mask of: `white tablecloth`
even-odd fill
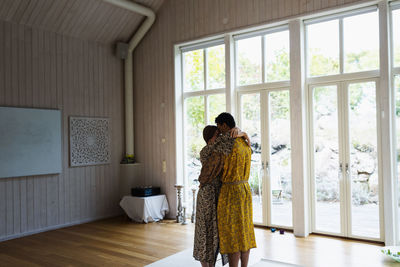
[[[120,205],[127,215],[133,220],[139,222],[143,222],[147,223],[149,222],[162,220],[164,218],[165,214],[169,212],[169,208],[166,196],[164,195],[155,195],[157,196],[144,197],[124,196],[120,203]]]

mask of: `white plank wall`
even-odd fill
[[[115,57],[111,45],[104,45],[91,41],[86,41],[5,21],[0,19],[0,106],[8,106],[61,109],[62,113],[62,134],[63,172],[58,175],[49,175],[0,179],[0,240],[65,225],[77,223],[115,215],[121,212],[118,206],[119,198],[119,162],[124,154],[123,97],[123,62]],[[69,168],[68,120],[69,116],[109,117],[111,121],[112,163],[107,165]]]
[[[160,186],[167,195],[172,210],[171,217],[175,216],[176,199],[174,185],[176,180],[175,143],[174,84],[174,70],[173,45],[185,41],[194,40],[202,37],[255,25],[263,24],[304,14],[312,13],[322,10],[355,3],[367,2],[358,0],[217,0],[167,0],[162,6],[157,13],[156,23],[134,52],[135,124],[135,151],[138,161],[144,164],[146,184]],[[162,172],[162,160],[167,162],[167,173]],[[162,137],[166,137],[166,143],[160,143]],[[228,20],[226,24],[222,24],[224,19]]]

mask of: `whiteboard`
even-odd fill
[[[0,178],[60,173],[62,169],[61,140],[61,110],[18,108],[12,107],[0,107]]]

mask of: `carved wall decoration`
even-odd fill
[[[70,166],[81,166],[107,164],[110,163],[111,158],[110,139],[110,120],[106,118],[74,117],[70,117],[70,123],[69,127],[70,133]]]

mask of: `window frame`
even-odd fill
[[[397,146],[397,136],[396,129],[397,131],[396,116],[396,91],[395,80],[397,75],[400,79],[400,66],[396,67],[394,65],[394,50],[393,27],[393,10],[400,10],[400,1],[394,1],[389,3],[388,13],[389,19],[389,35],[388,39],[389,45],[389,49],[392,53],[389,54],[389,73],[390,81],[389,83],[391,87],[390,89],[391,101],[391,114],[393,115],[391,119],[392,125],[391,132],[393,136],[392,145],[393,149],[391,157],[392,161],[392,184],[395,189],[393,195],[396,204],[393,210],[394,223],[395,240],[393,241],[397,244],[400,244],[400,227],[399,208],[400,187],[399,177],[400,173],[398,171],[397,166],[400,162],[398,161],[396,152]]]
[[[371,6],[339,13],[326,16],[311,19],[303,20],[304,28],[304,49],[305,71],[305,76],[307,81],[313,83],[325,83],[330,82],[339,81],[343,79],[347,80],[354,79],[361,79],[375,77],[379,77],[380,73],[380,61],[379,64],[378,69],[372,70],[361,71],[353,72],[344,72],[344,32],[343,19],[350,17],[374,12],[378,12],[378,24],[379,22],[379,10],[377,4]],[[338,20],[339,24],[339,74],[333,74],[313,76],[309,75],[309,69],[308,44],[308,25],[316,24],[324,22],[332,21],[333,20]]]
[[[370,2],[353,4],[349,6],[338,7],[313,14],[294,17],[285,20],[257,26],[253,26],[187,42],[175,43],[173,49],[175,71],[174,75],[175,91],[174,105],[175,121],[176,175],[176,183],[183,182],[183,166],[184,162],[182,158],[185,152],[182,145],[184,134],[182,124],[184,120],[183,107],[184,97],[202,95],[197,92],[183,92],[182,77],[181,47],[201,45],[219,38],[224,39],[225,47],[225,83],[226,109],[238,118],[237,105],[237,98],[238,94],[257,90],[290,87],[290,108],[295,111],[291,113],[291,126],[294,118],[302,120],[295,123],[299,130],[291,127],[292,141],[292,147],[296,146],[296,150],[292,156],[292,173],[301,173],[296,176],[293,188],[300,186],[293,202],[293,210],[296,210],[296,216],[293,216],[293,228],[296,235],[306,236],[311,232],[309,227],[311,220],[308,212],[310,199],[307,176],[309,150],[307,129],[308,125],[304,119],[309,114],[302,114],[308,106],[308,98],[303,96],[309,86],[325,83],[348,82],[352,80],[379,79],[379,97],[381,97],[381,120],[384,114],[392,114],[395,102],[392,88],[388,97],[385,87],[393,88],[394,74],[400,74],[400,67],[393,69],[391,64],[385,61],[385,54],[388,61],[392,61],[391,53],[392,49],[385,49],[382,45],[392,44],[391,35],[389,31],[381,33],[391,27],[391,7],[396,5],[400,6],[400,1],[391,2],[381,0]],[[307,35],[303,22],[331,19],[336,19],[340,16],[355,15],[361,10],[367,10],[378,9],[379,17],[379,28],[380,50],[387,50],[380,53],[379,69],[375,70],[357,72],[318,77],[308,77],[307,73],[308,69],[307,62]],[[236,83],[236,57],[234,36],[259,34],[263,31],[267,31],[289,24],[289,45],[290,53],[294,51],[295,55],[290,54],[290,81],[274,82],[240,87]],[[382,218],[384,222],[383,240],[390,245],[400,244],[400,230],[395,228],[400,228],[399,220],[393,206],[395,198],[399,192],[392,192],[393,184],[397,184],[397,177],[394,172],[395,164],[395,153],[392,138],[395,134],[393,115],[385,116],[381,124],[383,130],[381,139],[391,139],[387,140],[377,140],[382,146],[382,155],[384,155],[384,164],[380,164],[380,170],[385,169],[383,176],[384,182],[382,186],[384,194],[380,193],[384,200],[379,199],[384,205]],[[206,94],[220,93],[210,90]],[[298,112],[302,117],[296,116],[294,112]],[[393,242],[392,234],[397,239]]]
[[[307,149],[308,147],[307,158],[308,162],[307,167],[310,172],[309,175],[309,200],[311,210],[310,217],[310,224],[312,232],[327,234],[331,234],[316,229],[315,212],[315,207],[314,203],[316,199],[314,190],[316,186],[312,183],[315,179],[312,174],[314,172],[313,149],[311,146],[314,142],[314,135],[312,125],[314,121],[311,121],[312,103],[312,88],[327,85],[334,84],[338,86],[337,90],[342,90],[342,87],[348,84],[359,81],[376,81],[377,92],[380,92],[380,84],[382,63],[379,61],[379,68],[374,70],[344,73],[344,34],[343,19],[348,17],[355,16],[372,12],[378,12],[378,21],[380,29],[380,12],[378,5],[374,4],[367,7],[347,11],[340,13],[327,16],[315,18],[303,21],[304,29],[304,55],[305,65],[304,63],[305,86],[307,93],[306,105],[307,111]],[[317,76],[309,76],[308,47],[308,36],[307,25],[330,21],[333,20],[339,20],[339,73]],[[381,241],[385,240],[385,231],[383,211],[384,211],[383,188],[384,187],[382,170],[383,168],[382,145],[381,141],[382,133],[380,126],[382,123],[382,118],[377,114],[377,135],[378,152],[379,198],[379,205],[380,237],[376,238],[354,236],[346,229],[342,229],[340,234],[348,237],[368,240]],[[346,220],[350,221],[348,212],[349,208],[347,207],[341,213],[341,223],[343,224],[344,216],[346,216]],[[380,100],[381,96],[377,94],[377,107],[381,104]],[[351,205],[347,201],[344,205],[346,206]],[[380,40],[379,45],[382,45]],[[381,110],[379,107],[377,110]],[[344,127],[348,127],[346,124]]]
[[[177,159],[176,163],[177,169],[177,184],[184,184],[183,201],[187,203],[191,201],[190,194],[190,189],[188,185],[186,161],[187,160],[186,149],[185,127],[185,100],[192,97],[196,97],[200,96],[204,97],[204,125],[207,125],[209,113],[208,108],[208,97],[212,95],[223,94],[225,95],[226,102],[225,103],[227,108],[227,88],[226,41],[224,37],[220,37],[209,40],[205,40],[198,43],[194,43],[187,45],[175,46],[175,89],[180,92],[175,95],[176,126],[177,140],[182,140],[179,145],[177,141]],[[225,88],[211,89],[207,89],[207,48],[218,46],[218,45],[224,44],[225,56]],[[198,50],[202,48],[203,58],[203,62],[204,74],[203,72],[204,85],[202,90],[192,91],[185,91],[184,82],[185,84],[184,53],[192,51]],[[187,212],[191,211],[191,207],[187,207]],[[180,116],[181,121],[177,120]]]

